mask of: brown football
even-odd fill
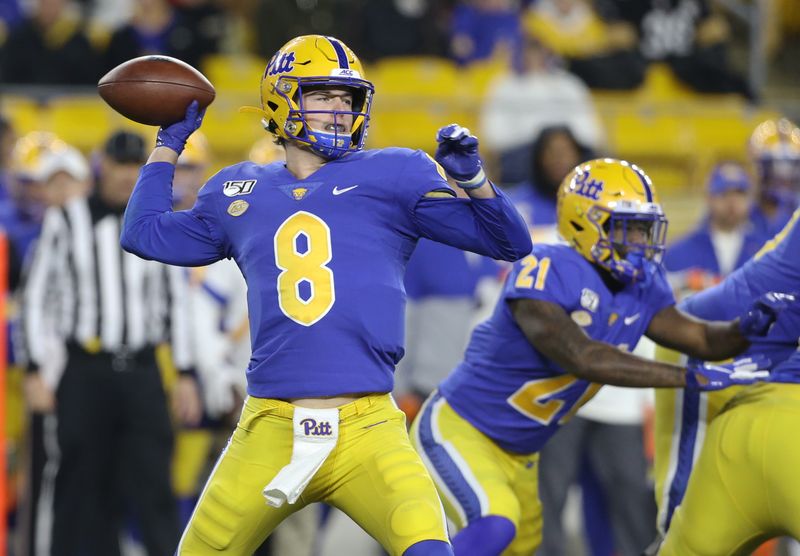
[[[201,109],[206,107],[215,99],[215,89],[205,76],[189,64],[175,58],[161,55],[149,55],[128,60],[109,71],[98,83],[98,92],[105,102],[122,115],[136,122],[148,125],[166,126],[183,119],[188,105],[196,99],[199,103]]]

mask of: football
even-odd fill
[[[98,92],[105,102],[122,115],[136,122],[148,125],[165,126],[179,121],[184,118],[187,106],[196,99],[199,103],[201,109],[206,107],[215,99],[215,88],[203,74],[189,64],[175,58],[159,55],[149,55],[128,60],[109,71],[98,83]]]

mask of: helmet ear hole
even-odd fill
[[[574,230],[579,233],[584,231],[584,227],[582,226],[578,223],[574,221],[570,221],[570,223]]]

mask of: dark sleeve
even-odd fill
[[[421,235],[433,240],[501,260],[515,261],[530,253],[532,246],[529,230],[521,216],[505,194],[492,185],[497,196],[490,199],[475,199],[422,197],[415,206],[414,219]]]
[[[121,244],[124,249],[145,259],[154,260],[178,266],[200,266],[210,264],[227,256],[223,234],[217,225],[216,208],[211,199],[201,190],[196,205],[189,211],[173,212],[171,186],[175,166],[169,163],[157,162],[145,165],[142,169],[126,209],[121,236]]]

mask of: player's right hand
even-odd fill
[[[691,390],[708,391],[718,390],[735,385],[745,385],[768,379],[769,373],[770,360],[762,355],[755,355],[750,357],[740,358],[725,364],[705,363],[701,362],[688,364],[686,376],[686,388]]]
[[[171,149],[180,155],[185,147],[186,142],[193,132],[197,130],[201,125],[206,109],[200,110],[198,101],[194,100],[187,107],[186,114],[183,120],[170,125],[165,128],[161,127],[158,131],[156,145],[158,147],[163,146]]]
[[[456,182],[458,186],[465,190],[476,189],[486,183],[486,178],[478,152],[478,140],[468,129],[456,124],[451,124],[439,129],[436,138],[438,145],[434,158]]]
[[[745,314],[740,317],[739,328],[743,336],[766,336],[781,312],[790,307],[799,304],[800,297],[795,293],[767,292],[756,299]]]

